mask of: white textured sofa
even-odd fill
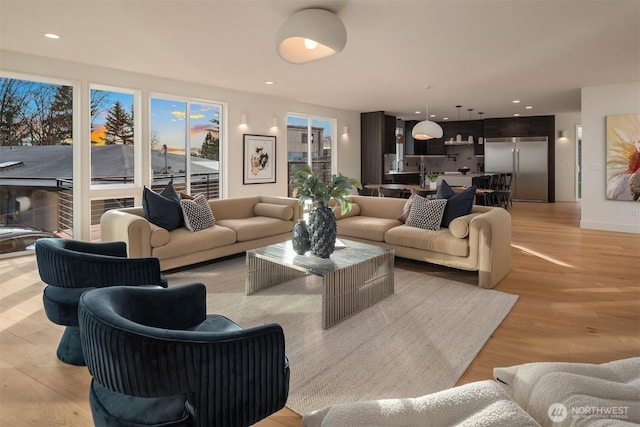
[[[370,243],[395,249],[396,256],[442,265],[459,269],[478,272],[478,285],[485,288],[492,288],[511,270],[511,217],[508,211],[502,208],[474,205],[471,214],[457,218],[450,223],[448,228],[441,228],[435,231],[405,225],[399,219],[402,215],[406,200],[397,198],[361,196],[350,196],[352,210],[346,215],[336,213],[338,237]]]
[[[183,227],[170,231],[149,222],[144,216],[143,207],[135,207],[109,210],[101,216],[101,241],[126,241],[129,257],[157,257],[160,261],[161,269],[166,270],[243,252],[249,249],[289,240],[294,226],[301,217],[301,208],[298,199],[272,196],[253,196],[226,199],[208,200],[215,220],[214,226],[195,232]]]
[[[551,427],[576,426],[638,426],[640,422],[640,356],[596,365],[579,363],[547,362],[531,363],[505,368],[494,368],[494,380],[478,381],[416,398],[392,399],[337,404],[303,415],[303,423],[306,427],[381,426],[432,427],[451,426],[547,426]]]

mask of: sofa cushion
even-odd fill
[[[465,257],[469,256],[469,243],[468,239],[459,239],[454,237],[447,229],[443,228],[436,230],[430,230],[418,228],[406,225],[400,225],[387,231],[384,236],[384,241],[391,245],[401,246],[455,256],[461,257]]]
[[[203,193],[198,193],[194,195],[190,195],[190,194],[184,192],[180,192],[179,195],[181,200],[193,200],[196,196],[201,195],[206,195]]]
[[[193,232],[196,232],[212,226],[215,224],[215,220],[208,202],[205,196],[199,193],[193,200],[187,199],[180,200],[180,205],[184,215],[184,220],[186,228]]]
[[[459,193],[454,193],[454,195],[446,199],[448,202],[445,209],[442,220],[442,227],[448,227],[451,221],[456,218],[471,213],[475,198],[476,190],[477,186],[472,186]]]
[[[443,179],[436,193],[436,198],[439,199],[448,199],[456,195],[455,189],[454,191],[447,182],[447,181]]]
[[[253,240],[266,237],[269,237],[284,233],[291,232],[294,225],[292,221],[286,221],[279,219],[262,216],[255,216],[247,218],[218,220],[217,223],[236,232],[236,240],[240,242]]]
[[[360,206],[356,203],[351,203],[351,209],[348,213],[344,214],[343,215],[342,210],[340,206],[334,208],[333,207],[336,220],[350,217],[360,215],[361,211]]]
[[[196,233],[191,232],[185,227],[178,228],[170,233],[170,241],[165,245],[158,247],[152,249],[152,255],[161,259],[168,259],[192,253],[216,248],[233,244],[236,242],[236,233],[232,230],[215,224],[214,226],[204,229]]]
[[[209,203],[212,211],[217,221],[227,219],[249,218],[255,216],[254,212],[254,208],[257,203],[261,202],[260,196],[250,196],[248,197],[242,197],[223,199],[210,200]]]
[[[640,394],[640,356],[601,364],[595,364],[560,362],[541,362],[494,369],[494,377],[503,387],[508,395],[535,419],[543,425],[551,425],[551,421],[561,423],[552,425],[590,425],[600,419],[609,419],[615,421],[606,425],[613,425],[619,422],[640,423],[640,405],[638,401]]]
[[[494,381],[486,380],[471,383],[415,398],[386,399],[338,404],[303,415],[303,423],[306,427],[379,426],[422,426],[426,427],[447,426],[491,426],[530,427],[539,425],[527,413],[508,397]]]
[[[451,234],[455,237],[460,239],[464,238],[468,236],[470,227],[470,223],[472,219],[481,213],[471,213],[471,214],[458,217],[453,220],[449,223],[449,230]]]
[[[289,206],[269,203],[257,203],[254,207],[254,215],[259,216],[263,216],[275,218],[285,220],[291,220],[294,213],[293,208]]]
[[[374,241],[382,242],[387,231],[395,227],[402,225],[402,223],[396,219],[371,217],[359,215],[340,219],[337,222],[337,235],[345,237],[352,237]]]
[[[414,200],[415,194],[414,192],[407,200],[403,208],[402,213],[402,214],[398,219],[402,224],[406,223],[406,219],[408,218]]]
[[[431,230],[439,230],[443,215],[447,204],[447,199],[443,199],[429,200],[424,197],[416,195],[413,202],[406,221],[406,225]]]
[[[161,193],[157,193],[144,186],[142,201],[144,216],[148,221],[158,226],[171,231],[184,225],[183,214],[180,205],[180,197],[175,190],[170,182],[162,191]]]

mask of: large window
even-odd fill
[[[220,172],[221,105],[211,102],[153,96],[150,100],[151,117],[150,122],[151,166],[153,173],[153,186],[164,187],[170,180],[178,190],[190,191],[192,193],[204,193],[210,199],[219,198],[220,193],[219,170]]]
[[[290,114],[287,118],[287,140],[289,180],[291,177],[291,170],[294,165],[309,164],[313,170],[325,170],[325,179],[329,180],[333,169],[333,159],[332,152],[334,136],[334,127],[335,119],[317,118],[301,115]],[[289,187],[289,196],[292,196],[292,189]]]
[[[90,92],[91,124],[91,185],[114,184],[134,184],[136,160],[134,146],[138,139],[134,122],[135,95],[132,91],[104,88],[93,86]]]
[[[80,84],[56,79],[42,79],[0,71],[0,227],[22,225],[54,233],[59,236],[88,240],[100,240],[99,219],[107,209],[132,206],[140,201],[143,185],[159,190],[172,180],[178,190],[204,194],[211,199],[220,197],[221,143],[223,139],[221,124],[224,107],[219,103],[179,97],[153,96],[146,98],[148,108],[144,108],[141,89],[88,84],[89,92],[80,93]],[[86,96],[88,111],[79,111],[78,107]]]
[[[70,193],[73,171],[73,130],[74,116],[73,101],[74,89],[71,83],[14,78],[1,74],[0,79],[0,225],[6,229],[17,226],[29,227],[49,232],[61,232],[71,235],[73,230],[73,219],[72,204],[65,203]]]

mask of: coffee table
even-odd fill
[[[332,326],[394,293],[394,250],[364,243],[343,239],[339,239],[346,247],[337,247],[328,260],[318,257],[309,252],[304,255],[297,255],[293,249],[291,241],[279,243],[246,251],[247,274],[246,281],[246,294],[250,295],[264,289],[292,279],[310,274],[322,277],[323,286],[322,303],[322,328],[327,329]]]

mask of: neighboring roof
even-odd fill
[[[32,178],[49,179],[72,178],[73,146],[0,146],[0,162],[21,162],[23,164],[0,170],[0,179],[17,178],[25,179]],[[107,145],[91,147],[92,165],[92,177],[133,177],[134,147],[129,145]],[[218,173],[217,162],[192,157],[191,173]],[[173,173],[179,173],[184,170],[184,157],[176,154],[166,153],[167,163]],[[152,169],[160,174],[164,168],[164,154],[154,152],[151,157]]]

